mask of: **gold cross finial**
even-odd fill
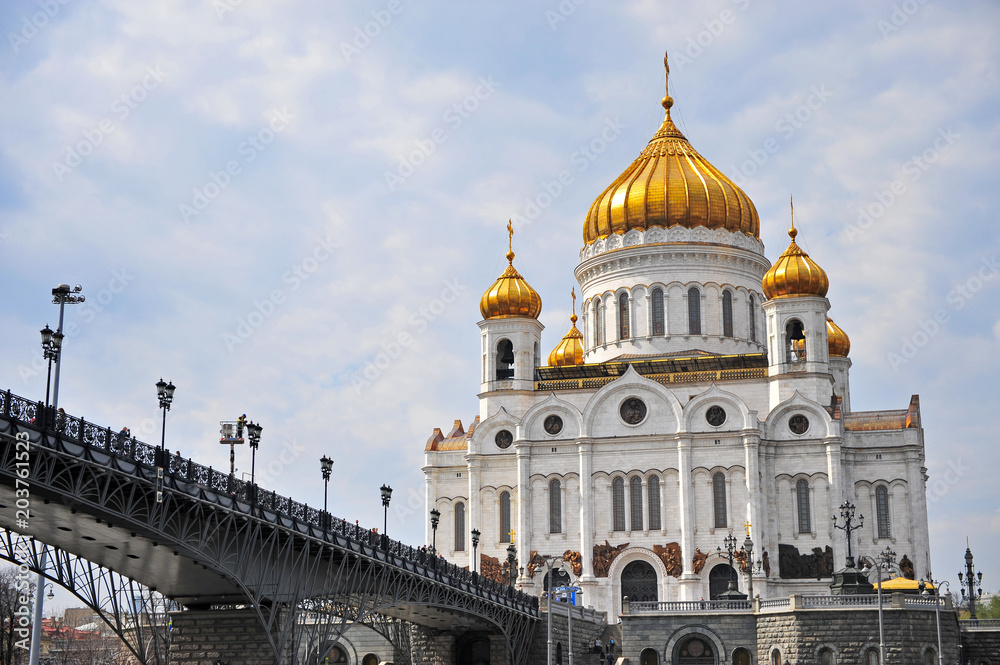
[[[669,71],[668,56],[666,51],[664,56],[665,78],[665,95],[661,103],[665,110],[668,118],[669,118],[669,111],[673,104],[673,100],[669,94]]]
[[[510,536],[511,542],[513,542],[513,539],[516,534],[516,533],[512,528],[508,533],[509,538]]]
[[[789,231],[789,235],[793,242],[797,234],[797,231],[794,224],[794,207],[793,198],[790,194],[790,207],[791,227]]]
[[[572,313],[575,317],[575,302],[576,298],[575,293],[575,287],[573,287],[572,289],[571,287],[572,309]]]
[[[743,525],[745,528],[747,537],[751,536],[750,535],[750,530],[751,524],[748,519],[748,521]]]
[[[514,232],[511,219],[509,220],[507,226],[509,237],[509,250],[512,251],[512,239]]]

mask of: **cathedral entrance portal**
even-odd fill
[[[621,594],[623,598],[627,596],[632,602],[639,601],[647,601],[656,602],[658,598],[657,577],[655,570],[650,564],[644,561],[633,561],[624,567],[621,574]]]
[[[731,567],[728,563],[724,563],[715,566],[710,572],[709,576],[710,594],[710,600],[719,600],[721,595],[729,589],[730,580],[732,581],[734,589],[738,589],[738,581],[735,569]]]

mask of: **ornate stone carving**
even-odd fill
[[[545,564],[544,558],[535,550],[531,550],[529,560],[526,565],[526,570],[528,577],[533,579],[536,571],[540,568],[544,568]]]
[[[704,568],[708,555],[700,550],[701,549],[697,547],[692,561],[694,574],[700,574]]]
[[[763,549],[762,560],[762,566],[766,577],[770,577],[771,568],[770,566],[769,555],[767,551]]]
[[[682,555],[680,545],[675,541],[664,546],[654,545],[653,548],[654,553],[659,557],[664,564],[668,575],[679,578],[683,572]]]
[[[480,554],[480,560],[479,575],[485,577],[501,584],[505,582],[502,569],[501,564],[498,558],[492,557],[485,554]]]
[[[910,561],[905,553],[899,562],[899,566],[902,572],[904,577],[910,580],[915,580],[915,573],[913,564],[911,560]]]
[[[604,545],[594,544],[593,560],[594,574],[598,577],[607,577],[612,562],[616,556],[629,546],[629,543],[616,546],[611,546],[606,539]]]
[[[583,564],[582,560],[582,556],[580,552],[571,550],[566,550],[563,554],[563,560],[569,563],[573,572],[574,576],[579,577],[582,573],[582,568]]]
[[[825,550],[817,547],[812,549],[813,554],[800,554],[795,546],[783,544],[779,544],[779,574],[782,579],[805,579],[812,578],[819,579],[832,576],[833,572],[833,551],[830,546],[826,546]]]

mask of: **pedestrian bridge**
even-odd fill
[[[40,572],[70,590],[102,614],[144,664],[153,660],[147,643],[158,643],[153,609],[170,605],[193,609],[252,608],[278,663],[295,661],[292,634],[307,625],[316,644],[332,644],[352,621],[380,628],[391,639],[390,623],[399,620],[435,629],[486,631],[503,636],[511,663],[526,663],[526,649],[539,615],[538,599],[344,520],[179,456],[165,456],[162,502],[157,502],[159,448],[79,418],[47,412],[42,404],[0,390],[0,556]]]

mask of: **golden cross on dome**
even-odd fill
[[[743,525],[745,528],[747,537],[751,536],[750,535],[750,530],[751,524],[748,519],[748,521]]]
[[[511,219],[509,220],[507,226],[509,237],[509,250],[512,251],[512,239],[514,232]]]
[[[572,313],[575,317],[575,302],[576,298],[575,293],[575,287],[573,287],[572,289],[571,287],[572,309]]]
[[[512,528],[508,533],[509,538],[510,536],[511,542],[513,542],[513,539],[516,534],[516,533]]]
[[[663,63],[664,62],[665,71],[666,75],[666,96],[669,96],[669,73],[668,54],[666,51],[664,57]]]

